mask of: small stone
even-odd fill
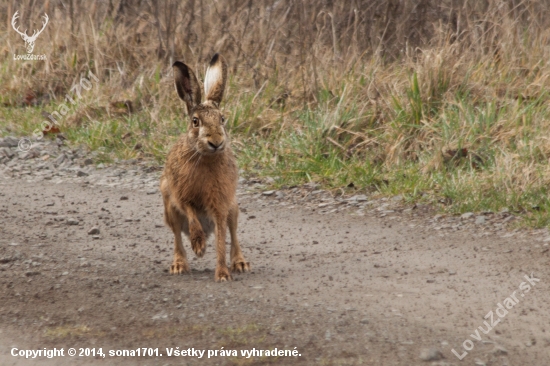
[[[468,212],[466,213],[465,213],[460,216],[462,220],[466,220],[471,218],[475,215],[474,214],[473,212]]]
[[[0,139],[0,147],[17,147],[19,142],[18,139],[12,136],[8,136],[3,139]]]
[[[477,225],[481,225],[485,224],[486,220],[486,217],[484,216],[477,216],[475,220],[475,224]]]
[[[422,350],[420,355],[420,359],[427,362],[432,361],[437,361],[443,358],[443,355],[438,349],[434,348],[430,348],[428,349],[424,349]]]
[[[128,196],[122,196],[121,195],[120,200],[128,200]]]
[[[273,190],[268,190],[270,191],[266,191],[262,192],[262,195],[266,196],[270,196],[274,194],[276,192]]]
[[[497,356],[504,355],[505,355],[508,353],[506,348],[502,346],[497,344],[494,348],[493,347],[492,353]]]
[[[157,189],[151,189],[153,190],[149,190],[145,193],[148,195],[150,195],[157,194],[159,191]]]
[[[83,171],[79,170],[77,172],[77,176],[80,177],[88,176],[89,174]]]
[[[450,270],[448,271],[449,275],[456,275],[456,271],[452,270]]]
[[[5,147],[1,149],[0,148],[0,153],[2,153],[6,158],[10,159],[14,157],[15,155],[11,150],[10,148]]]
[[[54,164],[57,165],[59,165],[63,163],[67,158],[65,154],[63,154],[59,155],[54,161]]]
[[[369,322],[370,321],[366,318],[364,318],[360,320],[360,323],[363,324],[368,324]]]
[[[67,271],[66,271],[62,273],[62,276],[66,276],[70,273]]]
[[[515,216],[511,215],[507,217],[502,221],[502,223],[506,223],[507,222],[515,219]]]
[[[88,235],[96,235],[100,233],[100,231],[98,227],[93,227],[88,231]]]
[[[279,191],[278,190],[275,194],[275,197],[278,199],[283,199],[284,197],[285,196],[283,192]]]
[[[368,201],[368,199],[366,195],[355,195],[347,199],[347,201],[352,201],[359,202]]]
[[[88,158],[84,160],[83,163],[86,166],[93,164],[93,160],[90,158]]]
[[[68,218],[66,221],[67,224],[70,225],[79,225],[79,220],[72,218]]]

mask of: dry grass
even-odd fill
[[[523,212],[533,225],[547,225],[550,203],[546,196],[550,175],[549,109],[548,103],[550,36],[549,4],[545,1],[379,0],[356,0],[352,2],[271,0],[260,2],[238,0],[220,1],[171,1],[119,0],[84,3],[73,0],[42,2],[28,0],[0,2],[1,62],[0,133],[32,133],[44,118],[40,112],[56,110],[73,85],[90,70],[100,78],[61,122],[61,128],[73,143],[83,143],[110,156],[164,158],[167,149],[186,124],[182,107],[173,90],[170,63],[183,59],[203,76],[205,63],[214,52],[223,53],[231,65],[231,77],[224,104],[242,166],[249,174],[269,175],[276,178],[276,185],[292,185],[314,180],[336,190],[348,186],[386,194],[404,194],[408,199],[438,202],[449,211],[508,209]],[[34,54],[47,54],[47,61],[16,62],[11,55],[24,53],[23,41],[11,28],[11,15],[18,9],[23,27],[39,26],[41,13],[47,12],[51,21],[36,42]]]

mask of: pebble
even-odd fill
[[[77,172],[77,176],[80,177],[89,176],[89,174],[81,170],[78,170]]]
[[[8,136],[3,139],[0,139],[0,147],[17,147],[19,142],[20,141],[16,138],[12,136]]]
[[[475,224],[478,225],[480,225],[485,224],[486,220],[486,217],[484,216],[477,216],[475,220]]]
[[[121,195],[120,200],[128,200],[128,196],[122,196]]]
[[[443,358],[443,354],[437,349],[435,348],[428,348],[422,350],[419,357],[423,361],[429,362],[430,361],[437,361]]]
[[[368,199],[366,195],[355,195],[347,199],[347,201],[351,201],[360,202],[368,201]]]
[[[88,158],[84,160],[83,163],[85,166],[93,164],[93,160],[90,158]]]
[[[54,164],[59,165],[63,163],[67,158],[65,154],[61,154],[54,160]]]
[[[79,220],[72,218],[68,218],[66,221],[67,224],[70,225],[79,225]]]
[[[274,194],[276,192],[273,190],[268,190],[270,191],[266,191],[262,192],[262,195],[266,196],[270,196]]]
[[[88,235],[96,235],[100,233],[100,231],[98,227],[93,227],[88,231]]]
[[[474,214],[473,212],[469,212],[465,213],[460,216],[462,218],[460,219],[466,220],[471,218],[475,215]]]
[[[506,348],[502,346],[497,344],[497,346],[496,344],[491,352],[495,355],[498,356],[502,355],[506,355],[508,353]]]

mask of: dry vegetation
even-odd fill
[[[203,76],[205,63],[215,51],[223,54],[231,65],[231,79],[224,105],[241,165],[248,174],[274,176],[276,185],[291,185],[313,180],[337,191],[358,189],[383,194],[402,194],[412,201],[440,202],[442,208],[453,212],[507,209],[524,213],[529,223],[541,226],[549,224],[550,202],[547,197],[550,174],[549,106],[548,101],[550,37],[549,3],[545,1],[495,0],[403,0],[301,1],[283,0],[171,1],[117,0],[86,2],[70,0],[0,2],[1,67],[0,134],[30,134],[44,119],[44,115],[57,109],[72,86],[91,70],[99,79],[62,121],[60,128],[73,144],[83,143],[107,158],[151,157],[162,161],[170,145],[185,126],[184,109],[173,90],[170,64],[175,60],[184,60]],[[41,14],[47,12],[51,21],[36,42],[34,54],[47,54],[47,61],[13,61],[13,54],[25,54],[24,43],[11,27],[11,15],[18,9],[22,28],[40,28]]]

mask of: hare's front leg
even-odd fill
[[[185,205],[183,208],[185,212],[188,221],[189,233],[189,237],[191,244],[193,250],[198,257],[202,257],[204,255],[206,247],[206,236],[202,227],[199,219],[194,209],[189,205]]]
[[[227,267],[226,258],[226,253],[225,242],[227,226],[226,224],[227,220],[227,215],[216,214],[215,219],[215,230],[216,240],[217,262],[215,273],[215,281],[220,282],[228,281],[232,280],[231,276]]]
[[[182,244],[182,239],[181,230],[183,222],[185,219],[177,209],[168,202],[165,201],[165,220],[168,226],[172,229],[175,238],[174,243],[174,259],[170,269],[170,274],[180,274],[189,272],[189,267],[185,251]]]
[[[243,255],[237,238],[237,234],[238,214],[239,214],[238,205],[235,203],[231,208],[229,212],[228,219],[228,223],[231,239],[231,248],[230,252],[231,264],[231,271],[236,272],[246,272],[250,270],[250,265],[245,259]]]

